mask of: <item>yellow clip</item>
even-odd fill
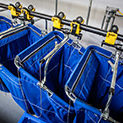
[[[20,11],[19,13],[13,5],[9,5],[8,8],[11,12],[11,15],[17,17],[22,13]],[[20,4],[19,8],[21,9],[22,7]]]
[[[71,32],[72,32],[74,27],[72,26],[76,25],[77,26],[76,29],[75,34],[78,35],[79,35],[81,31],[80,26],[81,25],[77,22],[71,22],[70,27],[71,25]],[[84,19],[81,23],[82,25],[84,23]]]
[[[114,45],[118,35],[116,33],[112,32],[107,32],[105,43],[112,45]]]
[[[27,21],[28,20],[34,19],[33,18],[33,16],[31,16],[29,10],[28,10],[24,8],[20,10],[22,11],[20,12],[25,13]],[[35,11],[35,9],[34,7],[32,11]]]
[[[65,25],[61,24],[61,19],[57,18],[59,17],[52,17],[52,19],[51,19],[53,22],[53,27],[59,29],[60,29]],[[62,19],[65,19],[66,17],[65,15]]]

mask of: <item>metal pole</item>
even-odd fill
[[[87,18],[86,23],[87,26],[89,21],[90,15],[92,4],[92,0],[90,0],[90,5],[89,6]]]
[[[115,16],[113,16],[111,26],[109,27],[112,27],[114,23],[115,19]]]
[[[4,32],[0,33],[0,40],[2,40],[2,39],[14,34],[15,34],[21,31],[26,29],[28,26],[29,25],[23,25],[21,26],[20,24],[20,26],[10,29]]]
[[[58,0],[56,0],[55,3],[55,15],[57,15],[58,9]]]
[[[101,29],[103,29],[106,17],[107,13],[107,10],[106,10],[104,15],[101,27]]]
[[[107,16],[105,28],[104,30],[107,31],[109,26],[109,24],[111,20],[112,16],[113,18],[113,13],[109,11]]]
[[[116,80],[117,74],[118,65],[120,54],[120,52],[118,50],[116,53],[116,58],[115,63],[113,67],[113,75],[111,85],[111,89],[115,89]]]

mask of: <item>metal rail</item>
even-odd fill
[[[63,42],[62,40],[58,45],[56,41],[55,43],[55,46],[53,50],[43,58],[40,62],[40,64],[44,63],[46,60],[44,71],[44,77],[42,81],[40,82],[44,85],[46,82],[47,76],[47,72],[48,66],[52,58],[64,45],[68,42],[69,37],[67,34],[64,39],[63,38]]]
[[[82,30],[95,34],[102,36],[104,36],[105,37],[107,33],[107,31],[91,26],[89,26],[82,24],[80,26],[81,30]],[[51,20],[53,16],[41,13],[37,12],[30,12],[30,16],[31,15],[38,18],[45,19],[49,21],[51,21]],[[61,19],[61,23],[65,25],[70,26],[70,25],[72,21],[67,19],[63,19],[62,21]],[[0,8],[8,9],[8,5],[1,3],[0,4]],[[123,35],[119,34],[118,35],[117,40],[122,41],[123,43]],[[22,11],[20,9],[17,11]]]

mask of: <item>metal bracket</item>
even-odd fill
[[[21,12],[16,9],[21,9],[22,7],[22,6],[18,1],[15,5],[11,4],[8,6],[8,8],[11,12],[11,14],[13,18],[13,19],[18,17],[19,15],[20,17]]]
[[[81,41],[82,34],[80,33],[81,31],[80,25],[84,23],[84,19],[83,18],[79,16],[79,17],[76,18],[76,20],[73,20],[70,25],[71,27],[71,34],[77,36],[79,40],[80,39]]]
[[[21,14],[22,12],[24,16],[24,20],[31,22],[33,25],[34,21],[33,18],[35,17],[31,15],[30,16],[30,12],[34,12],[35,10],[35,9],[31,4],[30,6],[29,4],[28,9],[24,7],[24,8],[21,9]]]

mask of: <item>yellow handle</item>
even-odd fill
[[[17,17],[22,13],[20,12],[18,12],[14,6],[10,5],[9,4],[8,9],[11,11],[11,15]],[[22,7],[20,4],[19,8],[21,9]]]
[[[61,29],[62,27],[61,20],[57,17],[52,17],[53,25],[54,28]]]
[[[57,17],[52,17],[52,19],[51,19],[53,22],[53,27],[55,28],[60,29],[65,25],[61,24],[61,20]],[[61,19],[65,19],[67,17],[65,16]]]
[[[30,15],[29,11],[23,8],[22,10],[21,8],[21,13],[25,13],[26,15],[26,19],[29,20],[33,19],[33,16]],[[35,9],[34,7],[32,11],[35,11]]]
[[[107,32],[106,39],[105,38],[105,43],[112,45],[114,45],[116,41],[118,35],[116,33],[112,32]]]

